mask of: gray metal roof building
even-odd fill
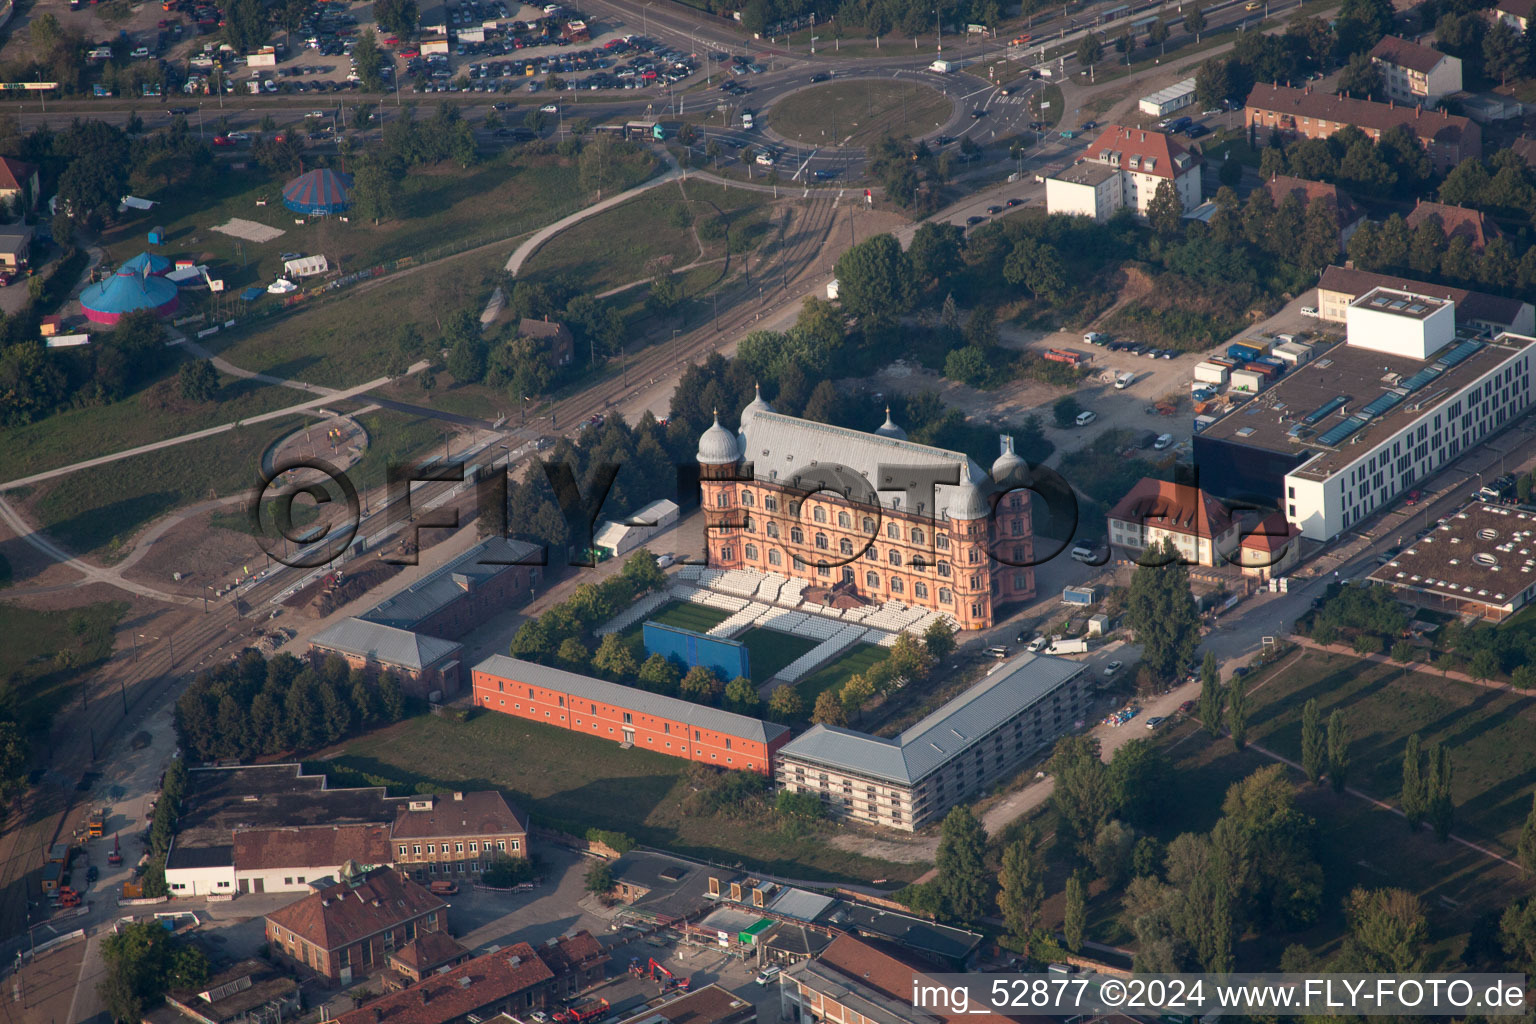
[[[767,744],[788,732],[784,726],[572,672],[502,655],[493,655],[475,666],[472,671],[556,690],[580,699],[625,707],[637,712]]]
[[[386,667],[396,667],[419,672],[462,650],[461,644],[358,618],[349,618],[341,621],[313,637],[310,644],[313,648],[353,656],[375,662]]]
[[[402,629],[410,629],[461,596],[475,585],[498,575],[513,565],[536,565],[541,549],[530,543],[502,538],[491,538],[471,548],[360,616],[362,620]]]
[[[894,738],[877,737],[846,728],[815,725],[781,749],[782,756],[813,761],[906,786],[918,783],[972,746],[1000,725],[1045,697],[1084,670],[1080,663],[1045,655],[1023,653]]]

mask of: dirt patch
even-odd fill
[[[147,541],[129,557],[135,560],[122,570],[124,578],[154,586],[158,589],[196,597],[210,584],[221,585],[240,575],[244,566],[266,565],[267,557],[254,537],[242,532],[213,525],[214,516],[239,517],[244,515],[244,497],[202,505],[181,515],[178,521]],[[180,581],[174,579],[175,573],[183,575]]]
[[[302,614],[312,619],[323,619],[342,606],[361,597],[369,591],[390,579],[401,571],[402,567],[375,559],[354,568],[350,567],[343,572],[326,574],[282,601],[285,607],[299,609]]]
[[[997,388],[983,391],[947,380],[937,372],[903,360],[898,360],[877,372],[874,378],[874,391],[909,395],[936,392],[947,406],[961,410],[968,419],[975,422],[1000,425],[1017,419],[1021,410],[1029,409],[1048,403],[1057,397],[1057,390],[1048,385],[1033,381],[1014,381]],[[840,387],[856,390],[869,390],[869,384],[861,381],[839,381]]]
[[[836,848],[866,856],[899,863],[919,863],[932,862],[936,856],[938,841],[936,837],[914,836],[909,839],[899,839],[851,829],[838,832],[831,837],[831,844]]]

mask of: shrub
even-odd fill
[[[633,849],[636,844],[634,839],[626,834],[620,832],[589,827],[584,836],[589,842],[598,843],[606,846],[621,855]]]

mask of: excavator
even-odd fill
[[[673,987],[685,993],[690,990],[691,978],[687,977],[679,978],[671,971],[653,958],[648,958],[647,964],[642,964],[639,958],[631,958],[628,972],[635,977],[649,976],[650,980],[657,982],[663,992]]]

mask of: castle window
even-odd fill
[[[722,508],[729,507],[729,494],[722,491],[717,495],[717,506]]]
[[[951,566],[947,563],[938,563],[937,568],[938,574],[942,577],[949,577],[951,574]]]
[[[865,549],[864,555],[867,560],[878,560],[878,556],[876,548],[872,545]]]
[[[764,506],[767,511],[777,511],[778,507],[777,497],[770,495],[765,496]]]
[[[755,545],[751,544],[746,544],[744,547],[744,553],[746,558],[755,560],[758,556],[758,551]]]
[[[892,522],[887,525],[887,535],[889,538],[899,540],[901,535],[900,526],[896,523]]]
[[[847,512],[843,511],[839,511],[837,517],[837,523],[840,528],[850,528],[851,524],[851,519]]]
[[[927,599],[928,595],[928,589],[925,583],[921,581],[914,582],[914,596],[919,599]]]
[[[921,529],[915,528],[911,531],[911,541],[915,544],[923,544],[925,541],[925,537],[924,533]]]
[[[827,536],[823,533],[818,532],[815,536],[814,541],[816,548],[825,550],[829,548],[829,542]]]
[[[894,593],[902,593],[904,588],[903,582],[900,578],[893,577],[890,582],[890,590]]]
[[[902,558],[900,552],[895,549],[891,549],[888,554],[888,560],[890,564],[898,566],[902,564]]]
[[[778,566],[782,564],[782,558],[780,552],[775,549],[770,549],[768,556],[769,565]]]
[[[878,589],[879,585],[879,577],[877,573],[871,571],[866,573],[866,585],[872,588]]]
[[[827,522],[827,514],[824,508],[818,506],[813,509],[813,520],[818,523],[823,523]]]
[[[952,601],[951,591],[947,588],[940,588],[938,592],[938,599],[941,604],[950,604]]]
[[[865,516],[862,520],[862,529],[863,533],[870,536],[874,535],[876,527],[873,519]]]
[[[754,499],[753,494],[749,491],[744,490],[741,493],[740,501],[743,506],[747,506],[749,507],[754,505]]]
[[[936,533],[935,544],[938,549],[942,550],[946,550],[950,547],[947,535],[940,533]]]
[[[792,527],[790,533],[790,538],[793,543],[800,544],[804,544],[804,535],[802,530],[798,527]]]
[[[780,536],[778,524],[770,521],[766,527],[766,532],[769,537],[776,538]]]
[[[841,538],[839,544],[840,553],[846,556],[854,555],[852,543],[848,538]]]

